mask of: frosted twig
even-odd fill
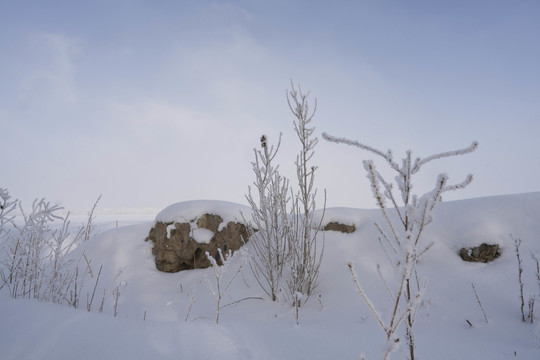
[[[419,171],[421,167],[427,163],[436,159],[439,159],[447,157],[463,155],[468,154],[474,152],[477,148],[479,144],[476,140],[471,145],[465,148],[457,150],[445,152],[440,153],[429,156],[423,159],[417,158],[411,172],[415,173]]]
[[[360,283],[352,262],[349,262],[348,265],[354,284],[355,283],[357,290],[368,307],[374,316],[382,330],[384,331],[387,336],[391,336],[389,330],[382,319],[379,313],[376,309],[374,305],[364,291]]]
[[[326,140],[332,142],[345,144],[357,147],[364,150],[368,151],[380,156],[386,160],[394,169],[398,169],[399,165],[392,160],[393,158],[391,150],[389,150],[385,153],[379,150],[356,141],[344,138],[335,137],[330,135],[323,131],[322,137]]]

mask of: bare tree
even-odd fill
[[[393,266],[398,269],[402,280],[397,282],[397,290],[389,291],[394,302],[394,309],[398,309],[402,301],[400,313],[406,315],[406,332],[410,355],[410,359],[414,360],[415,348],[415,341],[413,328],[418,302],[415,300],[425,285],[418,283],[418,279],[416,265],[423,254],[431,247],[432,243],[424,244],[421,240],[425,227],[432,221],[435,208],[441,203],[443,192],[462,189],[470,184],[473,178],[470,173],[460,184],[448,184],[448,177],[445,173],[439,175],[433,189],[420,196],[413,194],[413,176],[419,172],[424,166],[434,160],[449,157],[468,154],[476,150],[478,143],[474,142],[468,147],[463,149],[435,154],[424,158],[417,157],[413,160],[412,151],[407,151],[405,157],[401,160],[401,164],[395,161],[391,150],[384,152],[356,141],[343,138],[334,137],[324,133],[323,138],[331,142],[351,145],[372,153],[383,159],[392,170],[396,172],[396,183],[399,195],[394,195],[393,184],[385,180],[375,166],[373,161],[367,160],[363,162],[373,195],[382,213],[385,227],[378,223],[374,224],[380,235],[379,240],[391,258]],[[387,203],[387,199],[391,203],[395,216],[391,217]],[[418,286],[413,287],[411,283],[416,277]]]
[[[320,268],[324,251],[324,240],[322,248],[317,247],[317,237],[324,214],[318,224],[314,223],[314,213],[316,206],[316,201],[317,190],[314,185],[316,166],[311,165],[311,161],[314,155],[314,150],[318,142],[318,138],[314,136],[315,128],[310,126],[317,108],[317,102],[315,98],[313,110],[310,109],[308,98],[310,94],[302,92],[299,85],[297,90],[291,80],[291,90],[287,91],[287,100],[290,109],[295,118],[293,122],[295,131],[301,144],[301,149],[295,163],[297,172],[298,190],[292,201],[291,228],[289,232],[289,244],[291,248],[291,271],[287,284],[293,299],[293,304],[298,310],[303,300],[307,300],[317,286]]]

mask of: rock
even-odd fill
[[[484,243],[477,247],[465,248],[460,249],[460,255],[463,260],[469,262],[476,262],[487,263],[493,261],[501,255],[499,245],[495,244],[491,245]]]
[[[338,231],[349,234],[350,233],[354,232],[357,228],[353,225],[347,225],[336,222],[329,222],[323,229],[323,231],[330,231],[328,230]]]
[[[220,216],[212,214],[204,214],[190,222],[157,222],[151,230],[146,240],[155,243],[152,251],[154,255],[157,269],[164,272],[176,272],[189,269],[207,268],[211,265],[205,253],[208,251],[214,258],[219,259],[218,247],[224,254],[230,250],[233,252],[240,248],[248,238],[247,228],[244,224],[231,221],[220,229],[223,221]]]
[[[203,214],[197,221],[197,227],[202,228],[210,230],[213,232],[217,232],[220,224],[224,221],[223,220],[219,215],[207,214]]]

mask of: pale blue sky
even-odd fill
[[[456,183],[472,172],[476,181],[466,190],[445,196],[452,199],[536,191],[540,190],[540,39],[540,1],[165,1],[24,1],[0,2],[0,134],[3,152],[0,185],[28,204],[36,197],[46,197],[69,208],[89,208],[96,197],[103,192],[102,207],[162,207],[181,200],[216,199],[245,203],[244,196],[252,179],[250,160],[262,132],[275,140],[283,131],[283,147],[278,159],[285,174],[294,178],[293,163],[298,147],[284,93],[291,77],[318,99],[318,112],[314,120],[318,136],[322,131],[359,140],[385,150],[391,147],[398,156],[408,149],[421,156],[467,146],[474,140],[481,142],[478,151],[465,157],[449,159],[427,166],[417,185],[418,191],[429,190],[439,172],[447,172]],[[320,141],[314,163],[319,166],[318,187],[328,189],[328,206],[374,207],[361,162],[372,155],[344,146]]]

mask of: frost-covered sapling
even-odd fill
[[[236,251],[234,257],[230,249],[224,257],[221,249],[219,247],[218,250],[217,259],[213,257],[207,252],[205,253],[211,264],[215,278],[215,287],[209,279],[205,276],[209,286],[210,290],[216,301],[216,324],[219,324],[220,312],[222,308],[222,301],[233,281],[241,272],[245,266],[247,255],[247,251],[245,247],[243,247]],[[228,281],[223,278],[229,269],[238,257],[240,258],[238,267],[233,276],[228,279]],[[221,265],[218,264],[218,259],[221,263]]]
[[[248,194],[246,198],[252,209],[252,222],[255,229],[249,228],[249,236],[253,251],[250,266],[258,283],[274,302],[281,288],[280,284],[282,279],[284,268],[289,258],[288,232],[289,230],[287,208],[289,201],[288,191],[289,187],[289,181],[279,173],[278,166],[272,163],[279,149],[281,142],[281,135],[276,146],[269,145],[267,136],[263,135],[260,140],[261,149],[254,149],[255,159],[252,165],[255,176],[254,187],[256,195],[252,193],[252,188],[248,186]]]
[[[269,145],[268,139],[264,134],[261,138],[261,149],[254,150],[255,160],[252,165],[255,174],[254,191],[250,188],[246,197],[252,209],[252,220],[255,230],[250,232],[250,240],[253,245],[253,256],[251,266],[256,279],[265,292],[275,301],[281,290],[282,279],[285,279],[288,294],[292,300],[293,306],[298,307],[307,300],[317,286],[320,267],[324,251],[324,238],[322,248],[317,247],[317,237],[324,215],[320,219],[321,223],[314,224],[315,200],[317,191],[314,185],[316,166],[312,166],[311,162],[318,140],[314,135],[314,129],[311,124],[316,108],[316,99],[313,111],[310,109],[308,99],[309,93],[304,94],[300,88],[296,89],[291,81],[292,89],[286,93],[289,107],[294,116],[294,128],[301,145],[301,150],[295,161],[298,184],[297,193],[289,185],[289,181],[279,173],[278,168],[273,162],[281,143],[281,134],[276,147]]]
[[[356,141],[343,138],[334,137],[324,133],[322,137],[328,141],[354,146],[374,154],[383,159],[396,174],[397,194],[394,194],[394,187],[392,183],[384,179],[372,160],[367,160],[363,162],[374,198],[383,215],[384,224],[375,224],[380,235],[379,240],[392,261],[391,262],[396,269],[395,273],[401,275],[401,281],[395,282],[396,288],[389,292],[394,306],[394,315],[397,308],[400,315],[406,314],[406,334],[409,347],[410,359],[414,360],[415,342],[413,328],[418,302],[416,301],[417,295],[421,294],[424,285],[417,282],[416,286],[410,283],[418,279],[416,265],[421,257],[431,247],[432,243],[424,244],[422,235],[426,226],[432,221],[435,208],[441,203],[443,192],[462,189],[470,184],[473,178],[470,173],[460,184],[448,184],[448,177],[445,173],[439,175],[432,190],[427,192],[420,196],[413,193],[413,177],[427,164],[438,159],[468,154],[476,150],[478,143],[474,142],[468,147],[458,150],[440,153],[422,158],[418,157],[413,160],[412,151],[407,151],[405,156],[400,163],[395,161],[391,150],[384,152]],[[394,218],[389,212],[390,207],[395,212]],[[389,209],[387,201],[391,204]]]
[[[315,201],[317,192],[315,185],[315,174],[317,167],[310,164],[314,154],[314,150],[318,142],[318,138],[314,136],[315,128],[310,126],[317,108],[317,102],[315,98],[313,110],[310,109],[308,98],[310,93],[303,93],[299,85],[297,90],[291,81],[291,90],[287,92],[287,100],[290,109],[295,118],[293,122],[296,134],[301,144],[301,149],[295,162],[298,182],[298,192],[293,196],[289,235],[289,241],[291,257],[289,278],[287,282],[289,292],[293,300],[293,305],[297,308],[308,299],[318,285],[319,272],[324,252],[324,238],[322,247],[318,249],[317,238],[324,216],[324,211],[319,223],[315,223],[314,216],[316,205]]]

